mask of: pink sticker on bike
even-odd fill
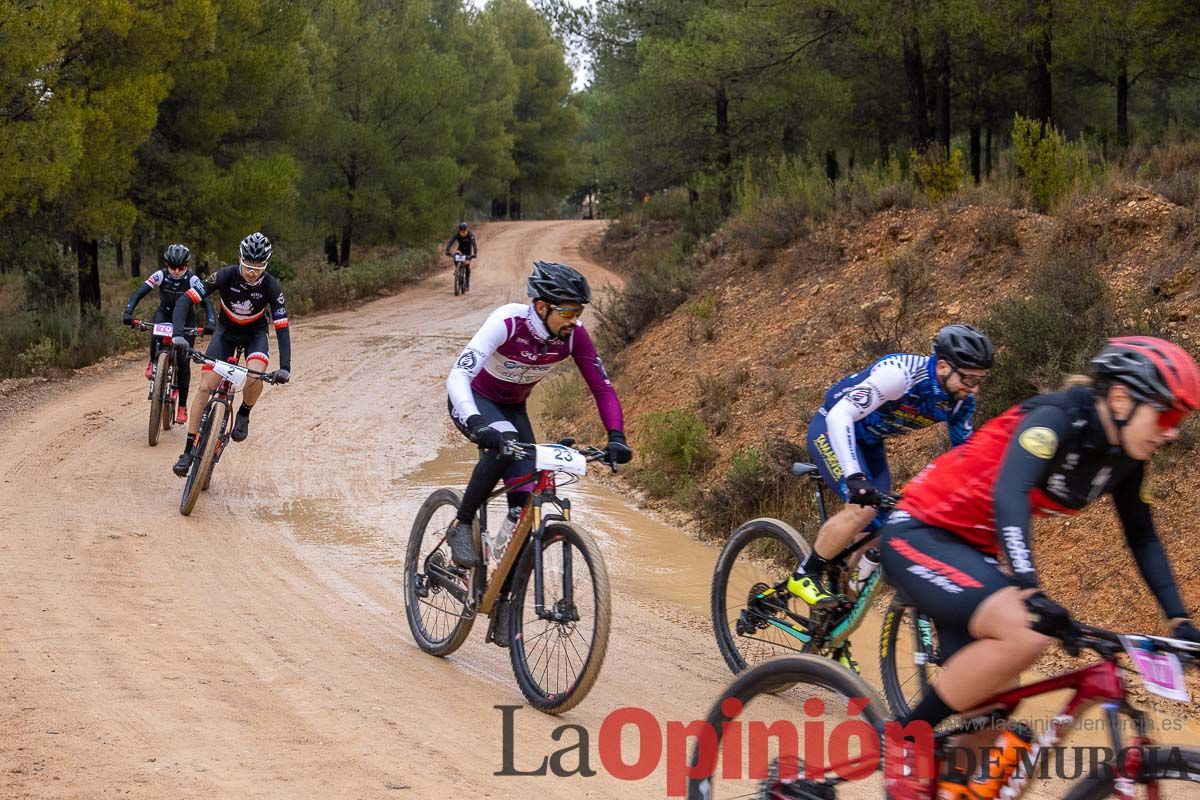
[[[1126,652],[1134,662],[1147,689],[1153,693],[1168,699],[1185,702],[1189,701],[1189,693],[1185,685],[1180,661],[1175,654],[1167,652],[1155,652],[1145,649],[1142,643],[1146,641],[1131,637],[1121,636],[1120,640]]]

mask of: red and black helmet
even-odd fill
[[[1134,397],[1143,401],[1150,401],[1183,413],[1194,412],[1200,405],[1200,370],[1191,355],[1178,345],[1160,338],[1141,336],[1130,336],[1110,339],[1107,346],[1091,360],[1091,373],[1098,382],[1105,383],[1117,382],[1127,387]]]

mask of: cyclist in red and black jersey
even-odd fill
[[[290,378],[291,350],[288,319],[282,287],[277,279],[265,271],[273,249],[269,239],[258,231],[246,237],[239,246],[239,264],[227,266],[213,273],[204,282],[201,290],[189,289],[185,296],[190,302],[177,303],[173,322],[178,330],[193,304],[198,304],[212,291],[220,291],[220,309],[216,331],[205,354],[219,360],[236,361],[237,350],[243,350],[249,368],[264,371],[269,362],[268,324],[274,327],[280,348],[279,368],[274,374],[276,383],[287,383]],[[207,363],[203,368],[201,390],[194,399],[185,450],[172,469],[180,477],[188,475],[201,416],[210,392],[221,380]],[[262,391],[262,381],[251,377],[243,388],[243,401],[235,417],[231,438],[238,442],[247,439],[250,413]],[[175,347],[187,347],[187,340],[177,336],[174,340]]]
[[[1076,513],[1103,495],[1110,494],[1141,575],[1158,602],[1175,637],[1200,642],[1200,633],[1191,621],[1152,520],[1144,463],[1161,447],[1177,438],[1182,420],[1200,406],[1200,372],[1191,356],[1176,344],[1152,337],[1115,338],[1091,361],[1092,383],[1029,399],[985,424],[966,444],[937,458],[904,488],[904,497],[882,532],[882,562],[890,581],[937,624],[942,654],[948,659],[937,683],[902,722],[922,721],[935,725],[957,712],[967,711],[1008,686],[1053,641],[1048,635],[1070,622],[1068,612],[1041,592],[1030,540],[1031,516]],[[903,798],[928,796],[924,786],[888,785],[889,796]],[[1002,572],[997,557],[1002,550],[1012,573]],[[1026,600],[1038,609],[1038,621],[1031,624]]]

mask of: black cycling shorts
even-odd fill
[[[256,326],[243,330],[239,330],[219,325],[209,344],[205,354],[211,358],[236,363],[239,349],[245,354],[248,367],[251,360],[261,361],[261,366],[254,368],[265,371],[269,362],[269,345],[268,328],[264,326]],[[212,371],[212,366],[205,363],[204,371]]]
[[[517,441],[531,443],[536,441],[525,403],[515,404],[499,404],[473,391],[473,398],[483,419],[490,427],[494,427]],[[502,473],[509,490],[530,490],[532,486],[516,486],[520,479],[530,475],[535,471],[535,463],[532,459],[512,462]],[[470,440],[471,431],[454,416],[452,401],[448,400],[451,418],[458,430]]]
[[[969,621],[982,602],[997,591],[1016,584],[1014,580],[1000,569],[997,559],[984,553],[960,537],[948,531],[922,523],[906,512],[898,510],[893,512],[881,535],[880,549],[882,566],[888,579],[906,599],[936,623],[942,657],[946,659],[973,640],[968,631]]]

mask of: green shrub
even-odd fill
[[[1017,114],[1014,118],[1012,137],[1015,162],[1022,174],[1036,210],[1047,212],[1077,183],[1084,189],[1092,179],[1086,145],[1081,142],[1073,144],[1050,124],[1024,118]]]
[[[794,523],[812,542],[819,524],[819,516],[812,485],[808,480],[795,477],[789,472],[792,462],[810,460],[805,450],[780,437],[766,442],[762,447],[746,449],[735,454],[721,482],[702,496],[697,505],[697,515],[706,534],[722,540],[744,522],[764,515]]]
[[[643,427],[645,434],[640,445],[641,464],[629,474],[643,488],[656,497],[674,497],[678,500],[685,500],[694,487],[695,478],[711,461],[713,454],[704,423],[694,414],[688,411],[675,409],[649,414]]]
[[[1030,299],[1002,300],[980,324],[999,347],[994,368],[980,396],[981,418],[987,419],[1029,396],[1058,388],[1063,375],[1083,371],[1089,357],[1099,349],[1107,332],[1106,326],[1111,314],[1103,283],[1097,270],[1098,254],[1087,246],[1061,246],[1052,250],[1048,259],[1034,272]]]
[[[931,203],[937,203],[954,193],[962,182],[964,175],[962,150],[952,149],[948,157],[940,143],[931,147],[924,153],[918,154],[915,150],[910,152],[910,160],[914,175]]]
[[[597,333],[603,348],[615,352],[635,338],[652,323],[670,313],[685,301],[694,278],[693,260],[685,254],[684,239],[677,237],[670,242],[650,246],[633,254],[626,281],[621,289],[597,298],[594,304],[603,322]]]
[[[785,156],[754,167],[747,161],[736,189],[737,214],[725,225],[728,231],[753,249],[772,249],[783,247],[805,231],[810,220],[822,218],[830,209],[833,199],[833,187],[822,169],[796,156]]]
[[[53,240],[35,236],[23,241],[8,252],[0,253],[0,257],[10,262],[23,277],[24,306],[29,309],[48,310],[67,305],[77,296],[77,269],[71,258],[62,254],[61,247]]]

